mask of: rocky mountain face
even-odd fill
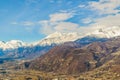
[[[103,65],[93,70],[89,71],[85,73],[82,73],[80,77],[79,78],[79,79],[94,80],[98,79],[103,80],[119,80],[120,78],[120,48],[119,48],[114,52],[112,53],[107,56],[105,57],[107,58],[103,58],[102,57],[101,62],[104,62]]]
[[[116,52],[120,51],[120,39],[119,37],[117,38],[109,39],[109,40],[102,42],[95,42],[81,47],[81,45],[79,44],[74,43],[76,42],[70,43],[65,43],[58,46],[56,46],[49,51],[49,52],[42,56],[30,62],[26,62],[21,66],[30,69],[41,70],[39,71],[54,72],[64,74],[76,74],[84,72],[93,70],[102,66],[102,65],[106,65],[109,61],[110,62],[109,64],[119,64],[119,56],[115,57],[114,55],[118,55],[117,54]],[[111,62],[111,60],[115,60],[112,63]],[[120,67],[120,65],[116,66],[119,67]]]

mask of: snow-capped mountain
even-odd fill
[[[91,36],[92,36],[100,38],[111,38],[115,37],[120,36],[120,26],[114,26],[112,27],[104,27],[92,32],[93,33],[89,33],[86,35]]]
[[[0,48],[2,48],[4,50],[9,49],[13,49],[25,46],[26,46],[28,45],[24,42],[19,40],[12,40],[7,42],[1,41],[0,42]]]
[[[2,48],[4,50],[9,49],[13,49],[21,47],[29,46],[31,47],[32,45],[32,47],[40,45],[38,46],[50,46],[56,44],[60,44],[65,42],[74,41],[78,39],[86,37],[86,36],[100,38],[110,38],[120,36],[120,26],[114,26],[112,27],[104,27],[96,30],[92,32],[89,32],[85,34],[77,33],[78,32],[66,33],[56,32],[49,35],[45,38],[39,41],[35,42],[31,44],[28,44],[22,41],[18,40],[12,40],[7,42],[1,41],[0,42],[0,48]]]
[[[105,40],[101,38],[105,38],[106,41],[106,38],[111,38],[115,37],[120,36],[120,26],[114,26],[112,27],[106,27],[98,29],[92,32],[89,32],[85,34],[77,33],[78,32],[66,33],[56,32],[47,36],[47,37],[37,42],[31,43],[28,44],[22,41],[18,40],[12,40],[7,42],[1,41],[0,42],[0,55],[6,55],[19,56],[23,55],[21,56],[35,55],[36,53],[36,56],[39,52],[41,55],[41,53],[43,54],[52,48],[53,46],[64,43],[65,42],[75,41],[78,40],[83,43],[86,43],[91,42],[89,43],[99,40]],[[89,42],[88,40],[89,37]],[[102,39],[99,39],[100,38]]]
[[[54,33],[47,36],[47,37],[40,41],[34,43],[34,45],[39,45],[43,46],[55,44],[60,44],[65,42],[74,41],[77,39],[82,37],[81,34],[77,33],[78,32],[68,33],[64,33],[56,32]]]
[[[60,44],[65,42],[74,41],[81,38],[88,36],[90,37],[103,38],[110,38],[120,36],[120,26],[115,26],[111,27],[104,27],[96,30],[92,32],[89,32],[85,34],[77,33],[78,32],[66,33],[56,32],[47,36],[47,37],[40,41],[34,43],[33,45],[39,45],[43,46],[55,44]]]

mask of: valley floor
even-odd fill
[[[75,75],[76,74],[72,75],[65,75],[61,74],[49,73],[42,72],[33,70],[0,70],[0,80],[120,80],[120,73],[116,73],[109,70],[108,71],[106,70],[101,69],[98,69],[84,73]]]

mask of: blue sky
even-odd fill
[[[57,31],[62,32],[74,32],[85,33],[89,31],[93,31],[95,28],[96,30],[99,24],[99,27],[105,26],[109,27],[110,26],[115,26],[119,25],[120,14],[120,0],[0,0],[0,40],[3,41],[8,41],[13,39],[18,40],[22,40],[26,42],[30,42],[37,41],[43,38],[48,35]]]

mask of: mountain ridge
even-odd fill
[[[104,38],[111,38],[115,37],[120,36],[120,26],[111,26],[113,27],[108,27],[100,28],[92,32],[89,32],[85,34],[83,34],[76,32],[67,33],[55,32],[49,35],[41,40],[35,42],[29,43],[24,42],[20,40],[12,40],[7,42],[1,41],[0,42],[0,48],[6,49],[13,48],[11,49],[15,48],[27,46],[37,46],[35,45],[44,46],[50,45],[49,46],[53,44],[60,44],[65,42],[74,41],[78,39],[80,39],[88,36],[89,37]]]
[[[75,74],[82,73],[88,71],[93,70],[97,68],[102,66],[102,65],[107,63],[108,62],[115,57],[111,55],[118,55],[114,53],[118,52],[120,49],[120,37],[118,38],[114,38],[104,42],[94,42],[85,46],[81,47],[77,46],[80,44],[76,44],[72,43],[72,44],[67,43],[60,45],[56,46],[49,51],[44,55],[30,62],[23,63],[25,68],[30,69],[38,70],[48,72],[53,72],[63,74]],[[27,64],[27,68],[25,65],[25,64]],[[23,68],[23,65],[22,66]]]
[[[0,55],[7,55],[12,57],[15,56],[23,56],[23,57],[31,55],[31,57],[32,57],[43,54],[50,50],[52,47],[63,44],[67,42],[74,42],[74,41],[82,45],[85,45],[93,42],[100,41],[100,42],[103,41],[103,42],[107,40],[108,39],[120,36],[120,26],[115,26],[111,27],[98,29],[96,30],[91,33],[81,34],[76,32],[68,33],[64,33],[56,32],[47,36],[47,37],[39,41],[31,43],[26,43],[22,41],[18,40],[12,40],[7,42],[1,41],[0,42]]]

